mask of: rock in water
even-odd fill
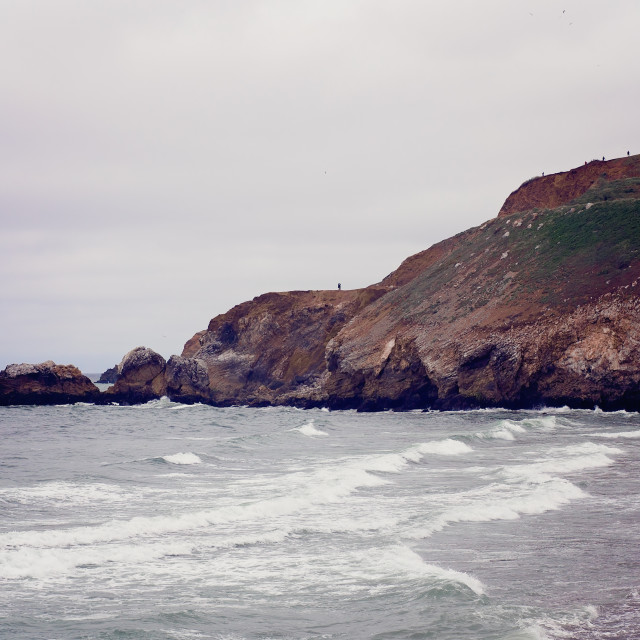
[[[103,372],[100,377],[96,382],[106,384],[111,384],[115,383],[119,375],[119,367],[117,364]]]
[[[207,367],[203,360],[172,355],[167,363],[165,375],[166,379],[167,395],[173,400],[187,403],[191,403],[203,401],[207,402],[211,397]]]
[[[135,404],[159,398],[166,395],[166,384],[165,377],[166,361],[160,354],[148,348],[140,346],[132,350],[125,355],[119,366],[119,376],[114,385],[104,392],[107,397],[117,402]]]
[[[10,364],[0,374],[0,405],[20,404],[39,405],[96,401],[99,396],[99,390],[79,369],[72,365],[59,365],[50,360],[39,364]]]

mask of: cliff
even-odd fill
[[[328,344],[365,308],[388,291],[389,287],[373,286],[365,289],[348,291],[299,291],[266,294],[235,307],[228,312],[211,320],[206,331],[197,334],[185,346],[181,357],[199,361],[208,373],[210,400],[218,404],[236,404],[313,403],[327,376],[326,352]]]
[[[213,319],[207,328],[188,341],[181,357],[184,362],[197,361],[209,380],[200,384],[200,392],[186,394],[216,404],[287,404],[361,409],[462,408],[490,406],[523,407],[566,404],[577,407],[640,408],[640,307],[638,299],[640,266],[640,155],[606,162],[593,162],[571,171],[530,180],[508,197],[498,217],[412,256],[380,283],[361,290],[274,293],[261,296]]]

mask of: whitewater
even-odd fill
[[[173,403],[166,399],[131,407],[80,404],[52,407],[0,407],[0,638],[44,640],[90,639],[347,640],[455,639],[534,640],[617,638],[640,639],[640,414],[573,410],[374,413],[278,408],[221,408]]]

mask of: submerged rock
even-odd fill
[[[58,404],[65,404],[79,402],[94,402],[99,396],[99,389],[79,369],[72,365],[59,365],[50,360],[39,364],[10,364],[0,374],[0,405],[23,404],[35,405]]]

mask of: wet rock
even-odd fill
[[[226,313],[212,319],[206,331],[201,331],[186,343],[181,357],[197,359],[208,373],[208,387],[205,391],[203,374],[195,391],[208,394],[208,401],[218,405],[243,404],[258,406],[270,404],[292,404],[300,406],[314,406],[323,402],[321,391],[322,379],[326,369],[325,352],[328,343],[358,312],[387,291],[386,287],[371,287],[364,290],[297,291],[265,294],[235,307]]]
[[[119,376],[114,385],[104,392],[109,399],[116,402],[131,404],[146,402],[166,395],[166,382],[165,377],[166,361],[160,354],[148,348],[140,346],[134,349],[126,354],[118,367],[120,372]]]
[[[184,358],[180,356],[172,355],[167,362],[165,374],[166,386],[166,392],[170,399],[186,403],[207,402],[211,399],[208,374],[205,362],[201,359],[191,358]]]
[[[72,365],[59,365],[50,360],[39,364],[11,364],[0,372],[0,405],[21,404],[34,405],[63,404],[81,402],[95,402],[99,396],[99,390],[78,368]]]
[[[115,383],[119,375],[119,367],[117,364],[103,372],[97,382],[103,384],[111,384]]]

